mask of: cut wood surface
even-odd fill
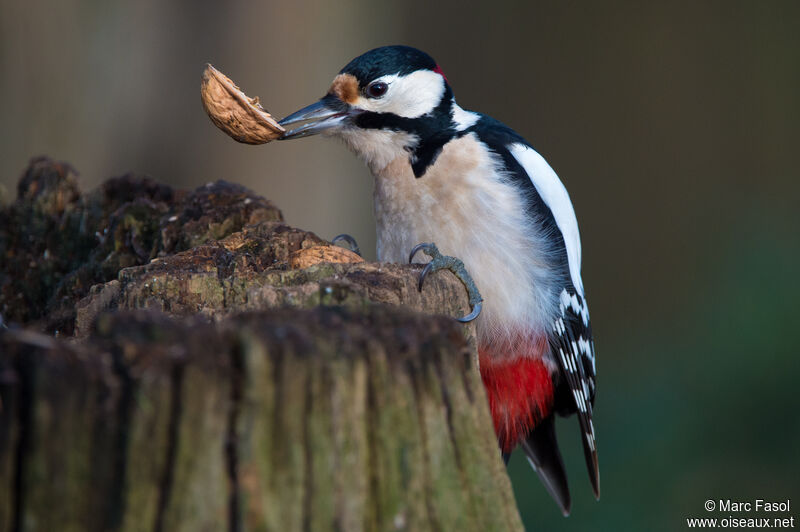
[[[187,193],[133,175],[112,180],[83,196],[70,166],[38,158],[21,179],[18,200],[0,210],[0,311],[9,328],[0,328],[0,531],[10,530],[376,530],[522,530],[522,526],[496,442],[476,362],[473,330],[450,318],[469,311],[464,287],[449,272],[431,275],[423,292],[416,290],[420,266],[327,260],[351,255],[314,251],[308,263],[292,262],[298,251],[331,245],[313,234],[284,225],[279,209],[243,188],[222,181]]]

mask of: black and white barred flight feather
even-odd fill
[[[595,496],[599,499],[599,466],[592,415],[595,393],[595,356],[587,303],[584,298],[564,287],[561,295],[560,312],[561,316],[555,320],[551,346],[560,366],[562,374],[566,379],[582,432],[582,440],[587,467]]]

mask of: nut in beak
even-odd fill
[[[279,138],[285,133],[285,129],[265,110],[261,107],[258,98],[250,98],[231,80],[211,65],[207,64],[202,76],[201,87],[201,97],[203,106],[213,123],[220,129],[239,142],[250,144],[263,144]]]

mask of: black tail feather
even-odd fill
[[[568,516],[571,508],[571,501],[564,464],[557,443],[555,430],[554,417],[551,415],[540,422],[521,445],[531,465],[536,472],[547,490],[559,506],[564,516]]]
[[[599,472],[598,456],[596,452],[591,449],[584,442],[584,453],[588,472],[594,496],[597,501],[600,497]]]

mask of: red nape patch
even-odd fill
[[[482,379],[487,392],[490,409],[496,433],[503,453],[510,453],[514,448],[542,419],[548,415],[552,407],[554,391],[550,372],[541,359],[541,354],[547,346],[546,341],[532,341],[516,347],[512,352],[505,350],[501,352],[496,348],[479,348],[480,370]]]
[[[443,72],[440,66],[437,64],[433,70],[435,72],[439,74],[443,77],[446,82],[448,82],[447,78]]]

